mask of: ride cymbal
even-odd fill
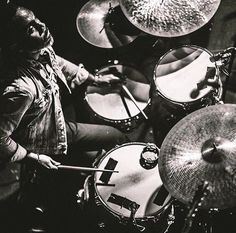
[[[128,44],[132,42],[137,38],[140,31],[129,22],[124,15],[120,8],[118,0],[90,0],[80,10],[76,20],[77,29],[82,38],[91,44],[98,47],[105,48],[111,48],[120,47]]]
[[[178,122],[170,131],[164,140],[160,150],[159,165],[159,171],[164,185],[171,195],[183,203],[188,204],[192,201],[198,189],[204,182],[208,182],[208,191],[202,202],[202,208],[220,208],[220,209],[236,207],[236,105],[232,104],[223,104],[206,107],[196,111],[190,114]]]
[[[121,8],[125,15],[131,23],[141,30],[145,32],[156,36],[165,37],[173,37],[182,36],[190,33],[195,31],[207,23],[213,16],[217,10],[220,4],[220,0],[153,0],[120,0]]]

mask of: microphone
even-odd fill
[[[218,53],[214,55],[209,58],[211,62],[215,62],[219,60],[222,60],[230,58],[230,55],[231,57],[233,50],[234,52],[236,48],[232,47],[230,47],[226,49],[221,52]]]

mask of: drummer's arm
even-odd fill
[[[82,63],[78,64],[80,65],[75,65],[75,64],[59,56],[57,56],[57,61],[59,65],[59,66],[69,82],[71,83],[71,87],[73,88],[77,85],[80,85],[86,81],[90,84],[99,84],[97,85],[103,84],[107,84],[118,83],[121,81],[120,78],[112,74],[94,75],[87,71]]]
[[[78,65],[75,64],[57,55],[56,54],[57,61],[59,66],[61,70],[65,76],[68,82],[70,82],[72,88],[76,86],[76,85],[80,85],[86,81],[90,83],[92,83],[96,82],[96,77],[88,71],[87,71],[82,63],[81,63]]]

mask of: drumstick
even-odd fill
[[[121,91],[120,95],[122,102],[127,113],[130,118],[132,117],[131,113],[130,112],[125,99],[123,94],[122,93]]]
[[[94,168],[87,167],[71,166],[64,165],[60,165],[59,164],[58,169],[67,169],[72,170],[87,171],[91,171],[104,172],[108,172],[119,173],[119,171],[115,170],[102,169]]]
[[[130,98],[135,105],[144,117],[146,119],[148,119],[147,115],[146,115],[142,109],[141,110],[136,101],[128,89],[125,85],[121,85],[122,88]]]

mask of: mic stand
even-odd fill
[[[235,50],[235,49],[232,50],[231,54],[228,64],[228,66],[227,73],[224,72],[226,76],[225,83],[224,81],[223,87],[222,96],[222,100],[224,103],[225,99],[226,94],[229,81],[230,77],[231,77],[231,73],[232,69],[235,56],[236,51]],[[233,47],[234,49],[236,46],[236,38],[235,36],[234,41]]]

